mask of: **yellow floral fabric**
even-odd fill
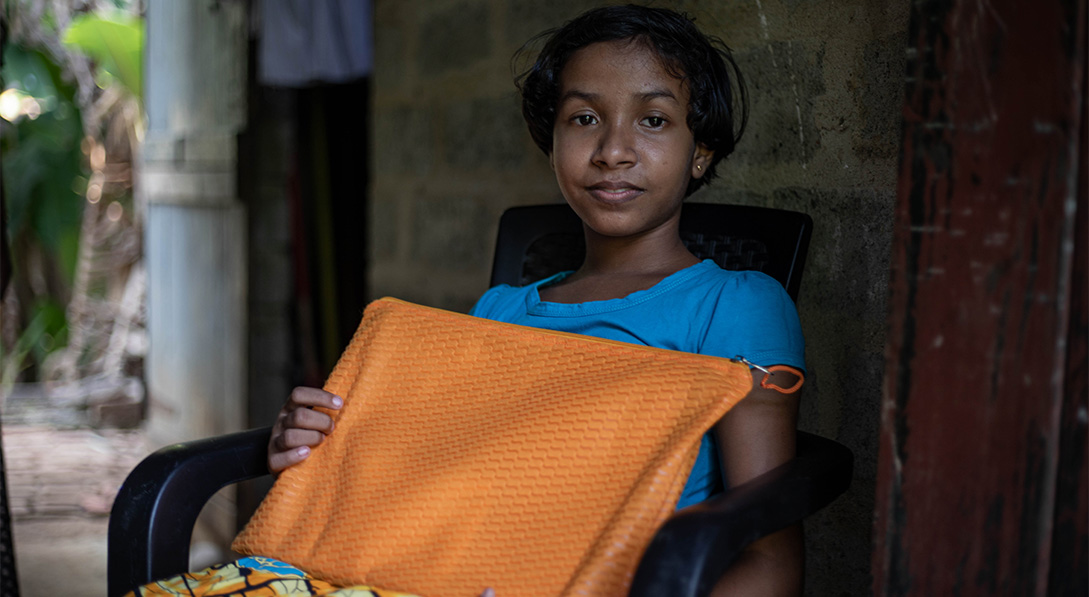
[[[235,562],[213,566],[200,571],[179,575],[143,586],[128,594],[134,597],[419,597],[413,594],[381,589],[369,586],[338,587],[316,579],[295,567],[272,558],[258,557],[247,557]]]

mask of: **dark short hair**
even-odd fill
[[[547,31],[530,40],[516,56],[523,55],[534,42],[544,38],[545,42],[533,65],[514,78],[522,97],[522,111],[533,140],[546,154],[551,155],[561,72],[575,52],[593,43],[628,39],[646,44],[655,51],[670,74],[682,79],[689,92],[687,124],[697,142],[713,150],[713,158],[703,178],[691,180],[687,194],[692,193],[714,177],[717,163],[731,153],[744,130],[748,114],[747,98],[741,74],[727,47],[720,39],[703,34],[688,16],[668,9],[628,5],[604,7],[590,10],[559,28]]]

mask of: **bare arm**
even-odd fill
[[[718,443],[727,486],[736,486],[792,459],[796,453],[796,430],[799,390],[786,394],[759,386],[764,373],[753,371],[754,384],[751,393],[718,422],[714,429]],[[792,596],[801,594],[804,564],[804,547],[800,525],[795,525],[760,539],[748,546],[715,586],[711,595],[718,597],[729,595],[762,596]],[[772,379],[779,387],[791,387],[798,377],[786,372],[776,372]]]

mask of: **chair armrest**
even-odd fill
[[[268,474],[266,450],[272,428],[267,427],[167,446],[148,456],[128,475],[112,507],[108,532],[108,594],[112,597],[121,595],[143,584],[188,571],[190,541],[196,520],[206,502],[222,487]]]
[[[676,597],[693,597],[706,595],[744,548],[757,539],[798,522],[827,505],[849,487],[853,470],[853,455],[847,448],[831,440],[798,431],[798,457],[722,494],[677,512],[660,528],[644,553],[634,578],[629,597],[647,597],[665,595]]]

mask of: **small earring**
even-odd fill
[[[697,165],[696,167],[698,171],[702,171],[702,165]]]

